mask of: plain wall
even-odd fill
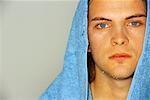
[[[0,0],[0,99],[1,100],[2,98],[1,96],[2,92],[2,5],[1,4],[2,4]]]
[[[61,70],[63,65],[63,60],[67,42],[72,20],[75,10],[78,1],[68,0],[60,0],[62,1],[57,0],[41,1],[36,0],[28,1],[21,0],[15,1],[12,0],[0,2],[0,9],[1,13],[0,22],[0,51],[0,65],[1,63],[0,72],[1,83],[0,86],[0,100],[37,100],[40,95],[45,90],[58,74]]]

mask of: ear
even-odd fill
[[[91,47],[89,42],[88,49],[88,50],[86,51],[91,52]]]

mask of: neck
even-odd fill
[[[110,77],[104,73],[103,73],[98,69],[96,67],[96,76],[95,80],[91,83],[91,88],[93,100],[109,100],[111,97],[111,100],[126,100],[127,95],[131,84],[132,78],[124,79],[125,80],[120,80],[114,79]]]

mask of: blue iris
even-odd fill
[[[131,22],[130,25],[133,26],[139,26],[141,24],[138,22]]]
[[[102,23],[98,25],[100,26],[98,27],[103,28],[107,28],[109,26],[106,24]]]

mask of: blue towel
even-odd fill
[[[88,0],[80,0],[80,1],[76,10],[75,16],[74,16],[71,29],[69,38],[65,55],[64,60],[64,64],[63,69],[61,72],[53,82],[39,98],[39,100],[92,100],[91,97],[88,80],[87,61],[87,57],[88,39],[87,34],[88,24],[88,20],[87,16],[88,12]],[[150,20],[149,13],[150,5],[149,7],[150,1],[148,0],[147,1],[147,25],[145,34],[144,47],[142,53],[142,54],[137,65],[136,69],[131,85],[128,95],[127,100],[150,100],[150,27]]]

